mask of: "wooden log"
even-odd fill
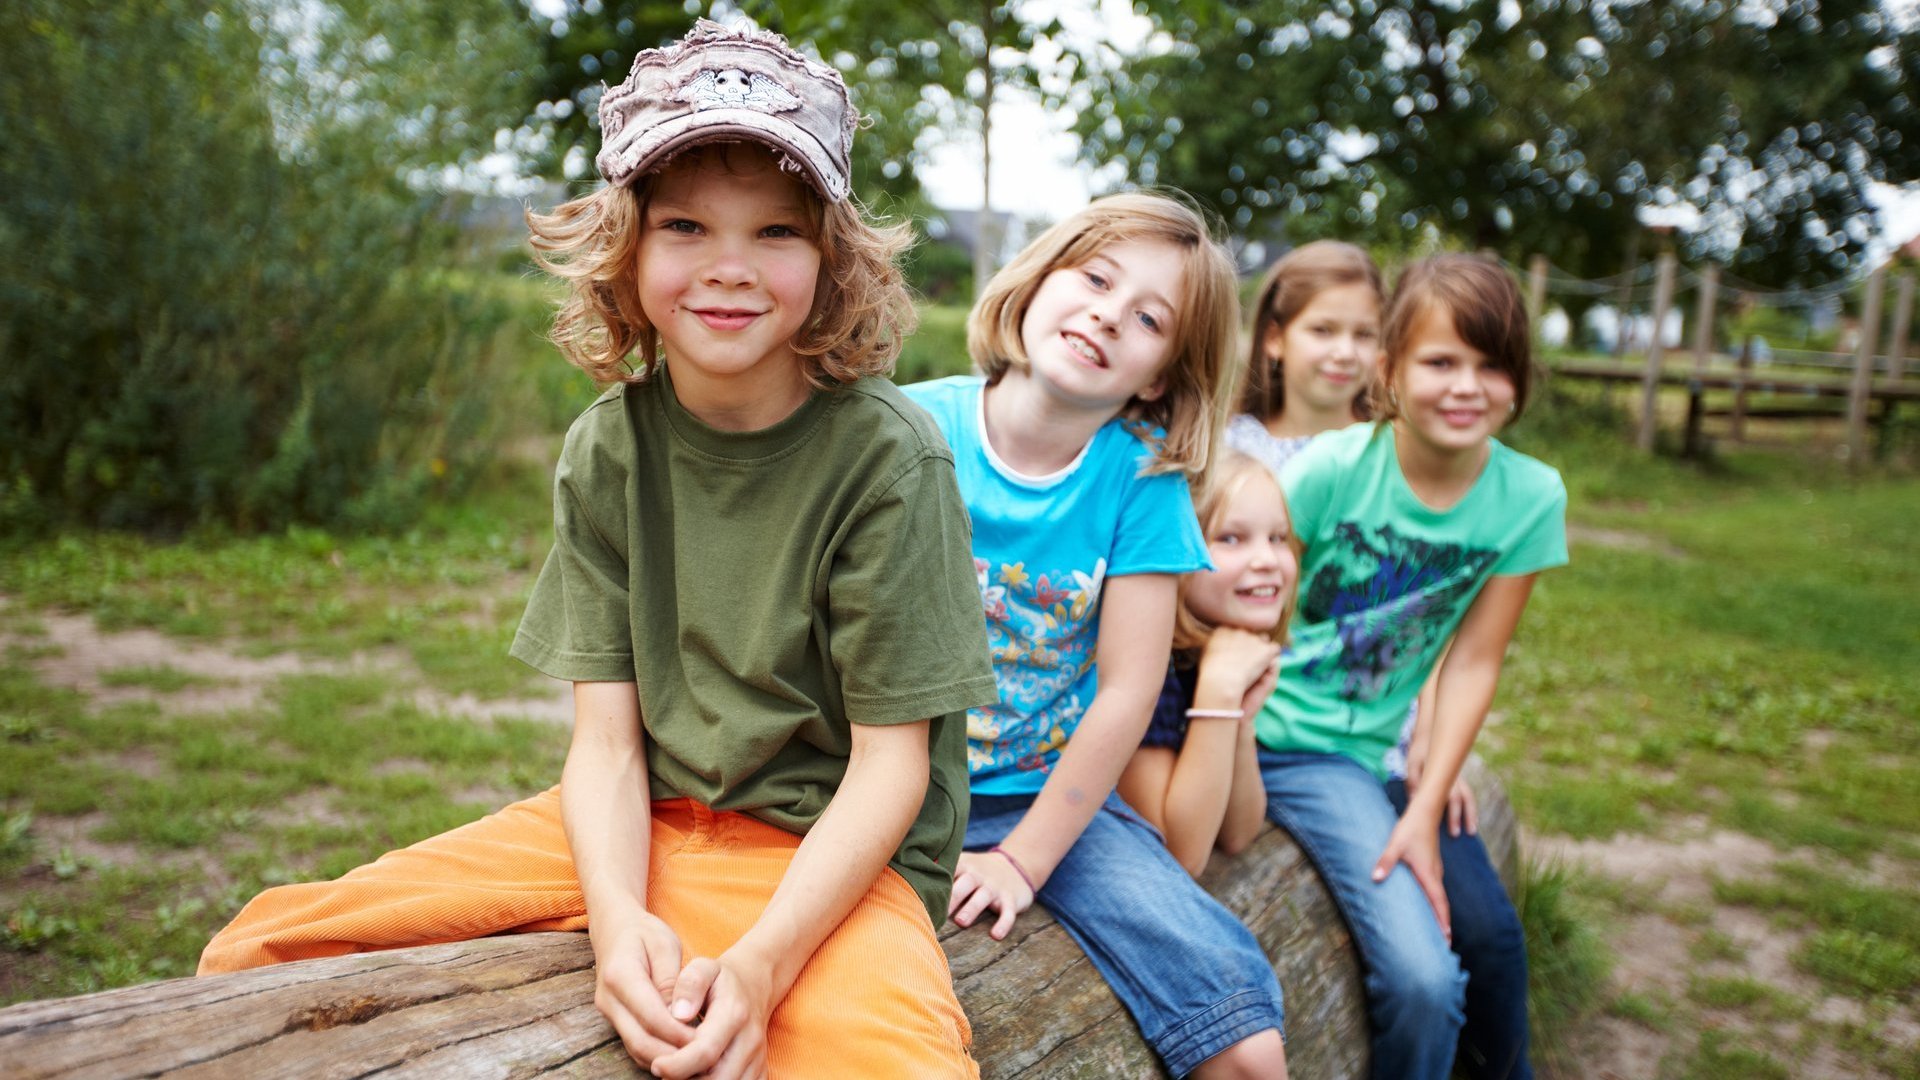
[[[239,1077],[356,1077],[485,1078],[642,1076],[593,1004],[592,955],[584,934],[541,933],[301,962],[206,978],[180,979],[0,1009],[0,1061],[8,1078]],[[982,929],[942,928],[958,994],[973,1024],[976,1056],[986,1078],[1149,1077],[1166,1075],[1090,961],[1042,909],[1024,914],[1006,941],[994,942]],[[1209,889],[1252,928],[1274,961],[1286,994],[1288,1056],[1293,1075],[1331,1078],[1362,1077],[1368,1066],[1367,1026],[1357,957],[1325,888],[1292,839],[1271,827],[1239,858],[1218,857],[1203,880]],[[1474,760],[1468,771],[1481,805],[1481,835],[1511,891],[1517,868],[1515,823],[1502,787]]]

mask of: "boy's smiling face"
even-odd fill
[[[821,263],[809,193],[794,176],[780,170],[771,152],[746,144],[717,145],[670,165],[653,179],[642,222],[638,256],[638,290],[643,315],[661,336],[676,395],[690,412],[714,427],[749,431],[778,422],[805,401],[809,388],[791,343],[812,314]]]

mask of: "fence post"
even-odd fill
[[[1621,275],[1622,279],[1614,301],[1618,316],[1619,329],[1612,352],[1615,357],[1623,357],[1627,348],[1627,328],[1630,312],[1634,281],[1637,276],[1637,267],[1642,229],[1637,222],[1628,229],[1624,264],[1626,268]]]
[[[1871,376],[1877,349],[1885,281],[1885,267],[1874,271],[1869,278],[1859,328],[1859,339],[1848,401],[1847,422],[1848,461],[1850,469],[1857,470],[1863,466],[1866,457],[1865,434]]]
[[[1749,333],[1743,340],[1737,361],[1738,381],[1735,390],[1731,414],[1731,439],[1736,442],[1744,441],[1749,389],[1753,369],[1754,335]]]
[[[1909,332],[1915,292],[1915,277],[1910,273],[1903,273],[1898,276],[1897,296],[1895,304],[1891,346],[1888,353],[1889,361],[1888,379],[1897,381],[1904,376],[1906,355],[1909,342]]]
[[[1703,270],[1698,288],[1699,292],[1693,339],[1694,369],[1696,373],[1704,373],[1708,368],[1711,351],[1720,269],[1717,264],[1709,263]]]
[[[1663,325],[1672,297],[1677,258],[1669,251],[1659,256],[1651,339],[1643,382],[1643,395],[1638,444],[1642,451],[1651,452],[1655,446],[1657,396],[1664,353]]]
[[[1530,258],[1528,289],[1528,314],[1533,323],[1534,333],[1537,339],[1540,332],[1546,298],[1548,273],[1548,259],[1542,254],[1535,254]]]

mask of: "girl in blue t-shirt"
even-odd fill
[[[1226,444],[1279,470],[1315,436],[1370,418],[1368,394],[1378,362],[1381,310],[1385,303],[1380,272],[1364,249],[1337,241],[1316,241],[1296,248],[1272,265],[1257,295],[1242,412],[1228,423]],[[1475,795],[1464,779],[1456,779],[1449,793],[1439,844],[1453,929],[1452,946],[1469,978],[1455,1067],[1472,1080],[1526,1080],[1532,1075],[1528,1055],[1527,965],[1524,934],[1515,909],[1478,835]],[[1397,746],[1386,755],[1388,796],[1397,808],[1404,808],[1408,799],[1407,762],[1420,714],[1432,723],[1431,679],[1417,706],[1410,709]]]
[[[1115,783],[1138,744],[1167,669],[1179,574],[1208,566],[1206,550],[1190,500],[1188,479],[1203,476],[1228,406],[1237,308],[1232,261],[1191,207],[1162,195],[1130,193],[1102,199],[1045,232],[991,280],[968,320],[968,350],[985,376],[953,378],[906,388],[932,414],[950,442],[973,526],[973,548],[1000,694],[997,705],[969,712],[970,818],[950,914],[963,927],[994,911],[990,934],[999,939],[1037,898],[1080,943],[1173,1074],[1284,1076],[1280,987],[1257,939],[1172,859],[1158,834],[1114,794]]]
[[[1496,264],[1475,256],[1443,255],[1417,263],[1404,272],[1385,313],[1383,356],[1371,403],[1378,421],[1321,435],[1284,465],[1281,478],[1303,552],[1298,611],[1278,682],[1255,723],[1270,817],[1300,842],[1328,883],[1363,955],[1373,1032],[1373,1070],[1376,1077],[1446,1077],[1452,1068],[1462,1023],[1466,977],[1448,946],[1450,918],[1438,841],[1447,798],[1492,700],[1504,655],[1539,571],[1565,563],[1564,488],[1556,471],[1493,438],[1525,408],[1532,369],[1527,318],[1513,280]],[[1407,796],[1396,805],[1386,762],[1417,694],[1434,674],[1434,718],[1408,748]],[[1469,1062],[1479,1075],[1509,1076],[1525,1070],[1524,1041],[1509,1042],[1505,1061]]]

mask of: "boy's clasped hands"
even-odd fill
[[[632,1058],[665,1080],[699,1077],[763,1077],[767,1067],[767,1027],[775,1001],[772,963],[761,962],[742,951],[746,940],[719,957],[697,957],[682,964],[682,941],[665,922],[641,909],[621,920],[595,922],[590,932],[596,963],[595,1006],[609,1019]]]

